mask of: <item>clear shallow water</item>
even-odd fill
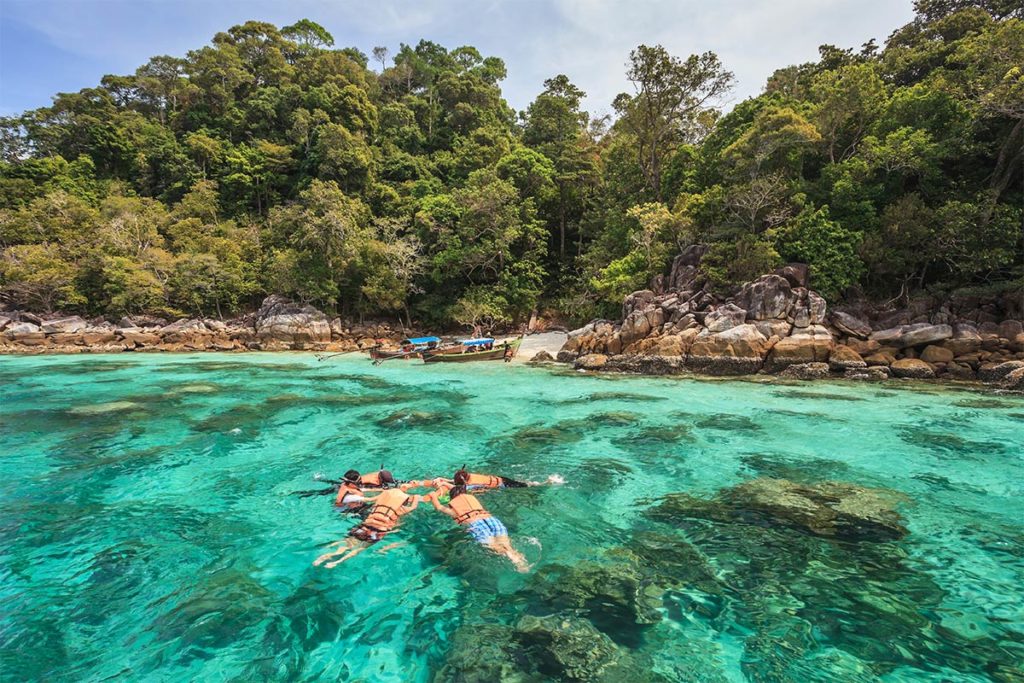
[[[495,680],[533,681],[556,676],[566,660],[616,659],[602,680],[715,681],[849,680],[854,681],[1019,680],[1024,647],[1024,399],[922,385],[784,384],[595,376],[493,364],[443,368],[394,362],[376,368],[352,355],[320,363],[310,355],[205,355],[0,358],[0,678],[10,680]],[[324,544],[342,537],[353,522],[332,510],[329,497],[299,499],[288,492],[317,487],[313,474],[374,469],[383,462],[403,479],[451,473],[459,465],[527,480],[562,474],[566,485],[491,493],[484,500],[535,565],[524,577],[466,540],[448,519],[423,506],[402,525],[405,544],[383,555],[370,551],[330,572],[310,566]],[[901,509],[910,534],[900,541],[843,543],[766,525],[688,520],[669,523],[651,513],[662,496],[679,491],[705,498],[758,475],[810,483],[831,479],[905,492],[909,500]],[[558,614],[595,652],[529,635],[524,617]]]

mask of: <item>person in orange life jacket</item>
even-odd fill
[[[409,496],[401,489],[389,489],[372,498],[365,498],[371,504],[365,517],[360,524],[349,531],[346,538],[333,544],[333,549],[320,556],[312,563],[316,566],[324,565],[328,569],[352,558],[397,529],[400,518],[416,509],[420,501],[420,495]]]
[[[513,488],[521,488],[529,486],[529,484],[505,477],[491,475],[470,473],[463,467],[454,473],[452,481],[456,485],[461,485],[466,487],[468,491],[490,489]]]
[[[457,485],[449,489],[441,488],[432,492],[428,497],[434,509],[451,517],[460,525],[479,543],[494,553],[508,558],[519,572],[526,572],[529,568],[524,556],[511,545],[507,529],[501,521],[489,513],[472,494],[467,493],[465,485]],[[446,495],[448,499],[447,504],[442,504],[440,498]]]
[[[399,483],[395,479],[391,472],[382,468],[378,471],[360,475],[359,482],[364,490],[384,489],[398,487]]]
[[[350,470],[345,473],[339,485],[335,499],[334,505],[341,508],[343,512],[356,514],[369,511],[369,507],[365,493],[366,489],[361,485],[361,476],[357,470]]]

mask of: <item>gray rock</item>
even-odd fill
[[[542,349],[533,356],[529,361],[533,363],[550,362],[554,362],[555,360],[548,351]]]
[[[827,303],[825,299],[815,292],[809,290],[807,294],[807,303],[811,325],[820,325],[824,323],[826,319],[827,307]]]
[[[785,278],[790,284],[794,288],[806,287],[808,283],[808,265],[801,263],[790,263],[776,270],[775,274],[779,275]]]
[[[78,316],[72,316],[61,318],[45,321],[41,326],[42,331],[48,334],[63,333],[76,333],[82,331],[89,325],[84,319]]]
[[[868,323],[850,314],[839,311],[833,311],[831,315],[832,324],[839,330],[849,336],[856,337],[860,339],[867,339],[871,334],[871,328]]]
[[[870,339],[879,343],[883,346],[899,346],[904,333],[905,326],[901,326],[878,330],[873,331],[870,335]]]
[[[748,312],[748,318],[755,320],[763,320],[779,318],[785,318],[789,313],[796,299],[793,289],[788,281],[780,275],[771,274],[763,276],[745,285],[735,297],[736,304]]]
[[[266,298],[256,316],[255,330],[261,340],[271,340],[294,343],[329,342],[331,338],[330,324],[326,316],[319,310],[311,306],[294,302],[278,295],[273,295]]]
[[[175,333],[192,333],[196,334],[209,332],[205,325],[199,319],[181,319],[164,326],[159,329],[159,334],[164,335]]]
[[[744,324],[747,316],[747,311],[731,303],[719,307],[706,315],[704,323],[710,333],[716,333],[724,331],[738,326]]]
[[[8,317],[4,316],[0,316],[0,332],[7,328],[6,327],[12,323],[12,319]]]
[[[39,333],[41,330],[40,326],[30,322],[17,322],[8,325],[4,331],[7,335],[20,334]]]
[[[933,325],[924,323],[907,326],[899,340],[899,346],[904,347],[910,347],[936,343],[949,339],[953,336],[953,328],[949,325]]]
[[[999,324],[997,333],[999,337],[1012,340],[1018,335],[1024,332],[1024,325],[1018,320],[1006,320]]]

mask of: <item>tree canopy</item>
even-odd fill
[[[355,48],[338,48],[327,29],[307,19],[282,28],[254,20],[231,28],[182,57],[155,56],[130,75],[106,75],[97,86],[55,96],[52,105],[0,120],[0,297],[20,307],[113,315],[142,312],[225,316],[251,308],[267,293],[280,293],[348,315],[397,315],[437,325],[522,320],[540,305],[577,319],[617,310],[623,295],[663,274],[681,246],[708,243],[707,274],[724,291],[789,259],[810,264],[812,285],[834,300],[854,295],[890,298],[919,290],[1020,281],[1024,192],[1024,20],[1015,2],[919,0],[915,20],[894,32],[881,49],[871,41],[858,51],[823,45],[819,61],[779,68],[758,95],[723,113],[719,107],[734,78],[714,53],[674,56],[660,46],[639,45],[630,55],[625,75],[633,90],[614,99],[614,119],[593,117],[581,107],[586,94],[563,73],[551,76],[525,111],[516,113],[501,96],[505,62],[467,45],[450,49],[429,41],[372,50],[379,71]]]

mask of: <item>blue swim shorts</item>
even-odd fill
[[[488,540],[494,537],[508,535],[507,529],[501,521],[494,517],[487,517],[487,518],[475,520],[467,525],[466,528],[470,535],[479,543],[486,544]]]

